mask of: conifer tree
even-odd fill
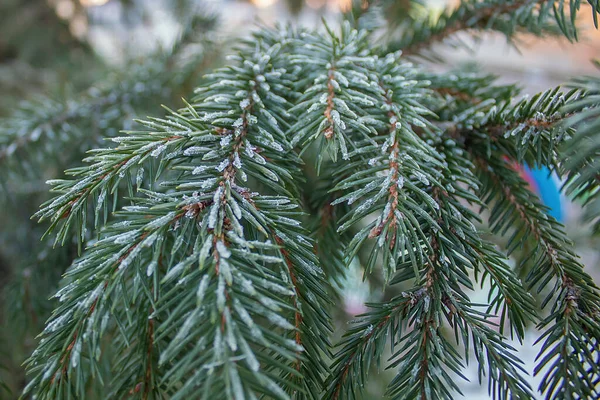
[[[115,145],[91,150],[82,166],[68,170],[65,178],[50,180],[54,197],[44,203],[34,217],[47,224],[57,246],[78,242],[81,253],[64,273],[51,315],[27,364],[28,383],[22,396],[43,399],[88,398],[93,387],[102,386],[107,398],[172,399],[357,399],[375,367],[393,370],[395,375],[387,385],[386,396],[395,399],[455,399],[468,362],[477,364],[479,380],[494,398],[599,399],[600,291],[574,252],[571,240],[515,169],[517,164],[548,168],[566,181],[564,192],[585,205],[587,220],[598,223],[598,118],[600,114],[600,84],[596,77],[576,78],[567,89],[556,88],[518,101],[519,88],[499,85],[491,77],[467,72],[432,73],[422,60],[441,60],[432,47],[442,41],[459,47],[455,33],[497,31],[513,42],[518,34],[561,35],[572,41],[579,39],[574,22],[581,7],[590,8],[596,23],[600,7],[597,0],[465,0],[435,20],[412,11],[422,2],[401,2],[402,19],[393,18],[396,5],[385,2],[361,2],[341,25],[316,29],[258,27],[223,67],[207,75],[184,105],[166,116],[139,120],[139,125],[112,139]],[[337,344],[332,338],[337,286],[350,264],[358,262],[389,296],[373,304],[350,325]],[[535,329],[541,348],[534,371],[528,371],[508,338],[523,340],[527,329]],[[506,240],[501,248],[484,239],[477,226],[481,221]],[[487,305],[471,301],[474,288],[490,285]],[[524,254],[514,269],[507,259],[516,251]],[[542,377],[539,387],[529,385],[531,373]],[[382,27],[389,33],[386,42],[377,40]]]

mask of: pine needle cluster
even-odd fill
[[[565,193],[585,202],[588,219],[598,221],[598,128],[600,85],[596,77],[576,79],[569,90],[554,89],[519,101],[517,87],[497,85],[490,77],[467,72],[433,74],[421,62],[432,57],[432,45],[444,41],[457,45],[455,33],[497,31],[512,41],[516,34],[559,35],[576,41],[575,18],[584,1],[502,0],[468,0],[434,20],[414,15],[395,25],[401,37],[378,45],[376,27],[389,3],[360,6],[338,29],[324,24],[323,29],[261,28],[241,44],[226,66],[208,75],[183,107],[163,117],[138,120],[140,126],[112,139],[115,145],[90,151],[84,165],[67,171],[67,178],[50,181],[55,197],[44,203],[35,217],[48,223],[57,245],[77,241],[84,250],[64,274],[54,310],[27,365],[29,380],[23,395],[43,399],[85,398],[94,384],[109,388],[107,398],[172,399],[357,399],[375,365],[395,371],[385,393],[392,399],[452,399],[458,394],[467,363],[476,363],[479,380],[496,399],[531,399],[539,393],[548,399],[599,398],[600,292],[574,252],[571,240],[515,169],[518,164],[548,168],[566,180]],[[380,276],[380,290],[396,294],[369,306],[368,312],[357,317],[338,344],[331,342],[336,289],[350,263],[360,262],[367,276]],[[536,328],[541,349],[533,372],[527,370],[508,338],[522,339],[529,328]],[[484,239],[477,226],[486,222],[494,233],[507,238],[503,249]],[[485,284],[491,287],[486,305],[472,302],[472,291]],[[507,258],[518,250],[526,252],[514,269]],[[528,374],[542,375],[540,387],[530,387]],[[600,3],[588,0],[596,22]]]

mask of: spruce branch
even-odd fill
[[[100,353],[94,349],[100,342],[111,316],[111,296],[122,290],[120,281],[132,272],[132,268],[127,268],[141,253],[149,250],[155,240],[164,238],[169,226],[185,214],[163,214],[154,210],[152,219],[148,222],[148,214],[144,213],[147,207],[140,207],[142,211],[128,211],[130,217],[138,217],[134,220],[111,226],[109,230],[111,234],[96,243],[91,251],[71,267],[66,274],[63,286],[56,296],[61,303],[55,310],[44,331],[39,346],[28,361],[29,371],[34,375],[24,393],[29,395],[34,388],[38,398],[55,398],[68,391],[83,397],[87,378],[81,372],[82,363],[89,363],[87,370],[91,375],[100,369],[97,364]]]
[[[328,300],[326,287],[317,280],[322,273],[311,250],[313,246],[300,229],[298,206],[289,196],[295,192],[292,176],[297,173],[299,162],[290,152],[289,143],[279,125],[287,126],[284,106],[291,81],[284,70],[277,67],[281,44],[257,48],[233,58],[240,64],[213,73],[190,105],[168,119],[146,122],[154,131],[123,139],[120,149],[128,157],[125,163],[151,156],[149,147],[166,146],[173,133],[173,127],[186,133],[172,154],[155,153],[163,166],[180,172],[173,180],[163,181],[164,193],[142,189],[150,201],[159,202],[152,208],[136,205],[144,202],[137,198],[125,210],[138,210],[143,215],[153,211],[162,213],[142,229],[132,230],[130,225],[126,235],[102,239],[100,243],[158,240],[149,228],[163,227],[170,236],[159,241],[148,265],[139,243],[130,246],[119,263],[119,271],[135,260],[147,270],[139,275],[163,295],[151,303],[154,336],[151,342],[166,343],[157,362],[163,376],[154,378],[152,360],[146,360],[142,393],[147,393],[155,378],[176,399],[200,393],[209,396],[225,392],[229,399],[264,394],[277,398],[302,397],[317,398],[321,388],[320,377],[324,370],[322,352],[327,353],[330,328],[326,311]],[[261,195],[240,184],[255,185],[276,195]],[[44,390],[43,379],[36,379],[29,390]],[[124,165],[122,160],[108,165],[111,175]],[[160,265],[167,256],[166,248],[171,254],[166,272]],[[199,359],[212,367],[196,369]],[[91,271],[98,262],[93,258],[89,261]],[[54,215],[63,216],[60,208]]]
[[[563,231],[562,226],[546,213],[545,209],[528,189],[527,185],[505,161],[485,158],[480,155],[476,157],[481,181],[486,185],[482,188],[482,196],[488,204],[495,204],[491,210],[490,223],[494,232],[504,234],[511,228],[515,229],[507,245],[509,254],[527,242],[533,247],[523,262],[531,262],[532,266],[527,278],[529,285],[536,288],[539,293],[549,285],[553,286],[541,304],[543,308],[552,301],[550,315],[541,321],[538,328],[546,330],[538,341],[544,340],[535,373],[545,372],[540,389],[549,399],[578,394],[593,397],[597,396],[595,380],[598,375],[596,360],[599,354],[598,340],[600,332],[596,326],[587,322],[597,319],[600,302],[598,289],[575,255],[569,248],[572,244]],[[591,367],[583,373],[582,365],[586,368]],[[572,385],[576,381],[580,383]]]
[[[429,17],[416,21],[409,29],[405,30],[400,40],[390,44],[389,50],[396,50],[400,49],[407,55],[426,55],[432,45],[446,41],[459,32],[465,31],[478,32],[496,31],[502,33],[511,41],[517,33],[528,33],[540,36],[558,33],[557,27],[570,40],[577,40],[577,31],[575,27],[575,18],[582,3],[581,0],[518,0],[463,0],[455,9],[448,10],[434,20]],[[597,27],[597,14],[600,10],[600,5],[594,0],[586,2],[592,7],[594,21]],[[452,41],[452,45],[458,45],[458,41]]]
[[[464,172],[459,179],[475,187],[475,180],[467,167],[453,160],[462,154],[451,139],[435,150],[412,130],[411,123],[431,133],[431,126],[421,122],[418,103],[410,101],[421,88],[411,88],[410,71],[392,63],[394,56],[390,54],[380,68],[391,68],[382,85],[383,109],[388,111],[388,133],[382,146],[364,145],[355,153],[350,154],[352,160],[343,169],[358,169],[356,173],[341,181],[334,190],[349,191],[333,203],[366,198],[341,221],[341,231],[376,211],[377,219],[363,227],[348,246],[349,250],[348,260],[352,259],[369,238],[379,238],[368,260],[367,271],[374,265],[377,252],[381,252],[386,276],[396,275],[389,283],[394,284],[412,279],[418,282],[412,293],[422,293],[427,305],[421,305],[412,330],[392,342],[400,347],[393,355],[409,361],[402,363],[397,375],[388,388],[388,394],[394,398],[451,398],[451,390],[458,390],[451,376],[435,373],[446,367],[460,376],[462,365],[458,354],[439,332],[442,307],[455,308],[450,299],[460,296],[464,304],[462,318],[467,322],[476,343],[489,342],[492,331],[473,324],[475,320],[467,313],[475,313],[461,286],[473,287],[467,271],[482,268],[493,283],[493,298],[490,308],[497,310],[502,306],[502,323],[509,319],[511,332],[522,338],[526,322],[534,320],[534,308],[531,298],[520,286],[511,272],[491,246],[484,245],[471,221],[476,216],[454,199],[461,197],[478,202],[477,198],[456,184],[454,173]],[[356,339],[357,333],[342,343],[343,349],[337,354],[334,372],[329,381],[329,396],[352,393],[356,388],[345,377],[351,371],[363,377],[373,358],[372,352],[380,355],[387,336],[390,316],[386,315],[375,323],[360,326],[361,340]],[[522,370],[516,357],[512,355],[508,364],[495,364],[505,361],[504,352],[511,351],[502,340],[500,334],[494,332],[496,345],[488,348],[488,362],[494,370],[489,370],[490,388],[494,388],[494,395],[501,397],[508,394],[527,397],[530,392],[517,371]],[[413,235],[406,246],[396,240],[405,240],[406,235]],[[356,167],[372,156],[367,167]],[[413,224],[403,230],[396,231],[397,226]],[[385,84],[392,84],[393,90],[385,90]],[[485,361],[478,357],[482,369]],[[390,367],[400,364],[399,360],[392,363]],[[373,181],[372,175],[381,177]],[[508,275],[500,278],[499,273]]]
[[[345,171],[356,170],[332,189],[343,193],[331,205],[347,202],[350,207],[359,200],[364,199],[358,207],[353,206],[340,221],[339,232],[344,232],[375,211],[379,213],[378,218],[362,228],[348,245],[346,258],[349,263],[369,239],[377,238],[377,245],[373,247],[366,267],[367,273],[372,271],[379,252],[383,256],[384,274],[387,281],[395,270],[395,263],[407,254],[415,264],[427,257],[419,245],[414,251],[410,243],[418,243],[425,239],[418,219],[425,218],[426,225],[428,215],[436,213],[436,204],[420,187],[436,181],[435,165],[442,165],[433,150],[414,133],[410,124],[426,126],[427,122],[421,114],[428,112],[413,99],[422,91],[417,82],[409,79],[411,72],[408,66],[395,64],[395,55],[391,54],[380,63],[379,68],[383,68],[382,76],[386,81],[379,82],[379,94],[384,112],[379,112],[378,119],[371,117],[369,121],[373,129],[386,130],[386,135],[374,136],[365,141],[350,156],[354,158],[348,163],[340,167],[339,175],[343,176]],[[405,235],[410,235],[412,240],[407,244]],[[410,191],[411,197],[405,192]],[[432,224],[437,225],[429,218]]]
[[[433,74],[427,73],[421,78],[431,81],[429,88],[434,91],[436,95],[426,99],[425,105],[434,112],[439,117],[439,121],[452,121],[455,115],[459,115],[474,106],[479,106],[481,103],[488,104],[490,99],[495,99],[495,103],[502,103],[509,102],[520,94],[520,89],[515,85],[496,85],[497,77],[489,74],[483,74],[477,71],[472,71],[464,70],[454,70],[447,74]]]
[[[487,282],[491,285],[488,297],[489,303],[487,313],[492,313],[499,316],[499,331],[502,335],[507,325],[511,336],[515,336],[521,341],[524,337],[526,328],[529,322],[536,320],[535,307],[532,297],[525,290],[513,271],[506,263],[506,257],[497,250],[495,246],[481,238],[473,223],[482,222],[475,213],[464,205],[465,201],[473,206],[482,204],[480,198],[472,193],[479,191],[479,181],[473,173],[474,165],[464,159],[464,153],[457,143],[449,139],[443,142],[439,138],[436,147],[437,151],[443,155],[447,168],[443,174],[441,182],[445,190],[433,189],[436,198],[442,209],[447,211],[442,225],[457,242],[462,241],[462,253],[464,258],[470,260],[475,276],[475,280],[482,285]]]
[[[337,154],[341,153],[343,160],[349,159],[349,146],[356,142],[349,136],[349,132],[367,137],[373,133],[360,117],[365,117],[362,107],[373,107],[376,103],[375,98],[377,91],[368,73],[374,62],[374,57],[360,55],[370,46],[366,31],[352,29],[350,24],[346,22],[339,37],[329,29],[326,37],[304,34],[296,55],[290,56],[290,62],[305,69],[312,82],[300,81],[302,85],[310,84],[304,92],[290,112],[294,114],[303,113],[303,118],[289,129],[293,132],[292,145],[300,144],[305,147],[308,142],[318,141],[320,150],[328,149],[333,160],[337,160]],[[320,151],[316,171],[320,171],[324,151]]]
[[[562,144],[570,140],[574,131],[565,125],[564,121],[572,115],[567,109],[571,104],[575,104],[581,96],[581,92],[577,90],[563,92],[557,87],[516,102],[512,98],[514,87],[500,87],[490,86],[481,92],[500,90],[505,91],[505,95],[497,99],[489,98],[482,100],[467,90],[457,92],[455,87],[445,88],[444,83],[439,81],[434,83],[438,94],[451,97],[454,103],[449,106],[440,106],[439,100],[431,102],[432,108],[442,114],[442,121],[437,126],[468,150],[475,146],[488,155],[494,152],[500,153],[516,162],[526,164],[532,167],[546,166],[560,175],[565,174],[565,168],[561,164],[559,149]],[[453,96],[448,90],[454,91]]]
[[[524,371],[512,349],[504,343],[500,334],[492,329],[489,322],[484,322],[489,315],[475,311],[462,294],[454,292],[443,284],[443,279],[437,279],[429,268],[423,286],[417,287],[384,304],[371,304],[371,312],[359,318],[356,324],[345,336],[333,366],[332,377],[329,382],[328,398],[349,397],[360,391],[372,362],[379,365],[387,340],[391,341],[393,356],[389,368],[398,368],[398,373],[389,386],[387,393],[393,398],[453,398],[452,392],[460,392],[455,380],[445,371],[444,367],[462,377],[460,371],[463,367],[461,357],[440,332],[442,315],[448,322],[455,329],[457,345],[460,337],[465,348],[465,360],[468,360],[470,348],[469,331],[479,364],[480,379],[485,374],[486,364],[490,389],[496,398],[504,398],[509,393],[519,398],[530,398],[530,390],[520,375]],[[437,249],[437,239],[432,239],[431,246]],[[432,296],[439,295],[441,289],[442,297],[437,301]],[[430,263],[436,262],[433,256]],[[483,360],[485,352],[487,360]]]
[[[509,102],[499,105],[497,109],[493,108],[481,122],[481,127],[473,130],[483,132],[487,139],[495,143],[486,146],[497,147],[503,154],[520,163],[525,163],[531,167],[546,166],[560,173],[562,169],[559,164],[558,146],[571,138],[573,131],[569,129],[565,129],[561,122],[570,116],[562,110],[565,106],[577,100],[579,94],[575,89],[563,94],[558,87],[535,95],[530,99],[524,99],[513,105]],[[466,123],[471,126],[475,125],[470,121]],[[472,139],[468,142],[476,142]]]
[[[564,127],[577,130],[573,138],[561,148],[561,160],[568,179],[565,188],[566,194],[579,201],[585,205],[585,212],[584,216],[587,221],[593,221],[595,233],[600,231],[599,217],[598,188],[600,184],[600,170],[597,159],[598,149],[595,139],[598,129],[600,110],[600,80],[596,77],[581,77],[572,82],[573,89],[583,92],[582,96],[570,104],[566,105],[563,111],[571,117],[564,121]]]
[[[48,157],[62,152],[68,156],[57,165],[60,170],[71,167],[86,149],[100,145],[102,139],[116,136],[119,130],[131,128],[131,120],[152,101],[172,95],[166,88],[183,85],[199,69],[206,68],[207,60],[216,54],[214,44],[203,35],[214,24],[215,16],[192,18],[185,26],[179,38],[170,49],[158,51],[149,55],[141,62],[128,62],[122,70],[108,70],[109,78],[102,84],[69,99],[55,99],[47,96],[24,102],[7,118],[0,122],[0,165],[2,169],[0,187],[15,193],[20,191],[14,180],[15,176],[27,176],[43,179],[44,164]],[[196,49],[193,57],[185,56],[186,50],[198,44],[199,39],[201,43],[201,49]]]

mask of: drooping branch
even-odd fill
[[[428,16],[414,22],[408,29],[404,28],[400,40],[390,43],[387,50],[402,50],[405,55],[416,55],[427,56],[429,50],[436,44],[447,41],[460,32],[499,32],[512,41],[515,35],[519,33],[525,33],[537,35],[552,35],[561,32],[570,40],[577,40],[577,31],[574,24],[575,16],[581,6],[582,0],[462,0],[456,8],[445,12],[438,18],[434,19]],[[595,22],[600,11],[600,6],[592,1],[587,1],[591,6]],[[453,45],[461,45],[456,40]]]
[[[526,241],[533,248],[523,259],[532,263],[527,279],[528,283],[540,292],[553,282],[552,288],[543,301],[542,306],[552,303],[550,315],[539,324],[538,328],[545,331],[540,340],[545,340],[539,355],[535,373],[545,372],[539,391],[554,399],[561,392],[595,397],[597,393],[595,382],[600,373],[596,361],[600,354],[600,329],[596,326],[591,326],[584,321],[597,318],[600,313],[600,292],[571,249],[572,243],[563,232],[563,228],[547,211],[515,171],[503,160],[485,159],[482,154],[475,157],[481,181],[485,184],[481,195],[489,205],[493,205],[490,220],[493,231],[505,233],[512,227],[515,231],[507,245],[509,253],[523,246]],[[581,383],[577,388],[566,384],[558,391],[559,383],[563,380],[567,382],[577,381]],[[581,364],[590,366],[585,374],[581,373]]]

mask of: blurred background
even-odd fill
[[[20,365],[29,353],[51,308],[47,300],[55,290],[59,277],[76,253],[74,245],[53,249],[48,241],[39,241],[47,227],[29,219],[48,196],[45,180],[63,176],[61,171],[77,166],[87,150],[106,145],[105,139],[133,126],[135,117],[164,115],[161,103],[176,109],[201,81],[203,73],[224,63],[225,57],[238,42],[249,35],[256,24],[288,23],[319,28],[322,19],[337,21],[352,4],[350,0],[0,0],[0,208],[0,290],[2,297],[0,336],[0,382],[4,382],[5,389],[0,388],[0,399],[14,399],[25,381]],[[590,60],[600,57],[600,33],[591,26],[591,16],[581,13],[581,42],[572,44],[563,39],[522,38],[517,49],[500,36],[485,34],[475,39],[470,36],[461,37],[469,49],[460,49],[438,46],[435,50],[447,60],[444,64],[426,63],[434,71],[477,66],[483,71],[498,75],[500,83],[515,83],[531,94],[565,82],[574,76],[597,73]],[[588,237],[589,229],[578,222],[579,209],[562,198],[554,206],[577,244],[577,249],[596,280],[600,282],[600,273],[597,267],[597,243]],[[363,282],[360,266],[356,265],[349,273],[345,290],[345,306],[337,316],[341,328],[352,315],[364,312],[364,301],[381,295],[370,292],[368,282]],[[474,367],[468,376],[472,383],[464,383],[464,394],[471,399],[487,398],[486,390],[479,387]],[[365,398],[381,398],[386,377],[384,372],[381,376],[373,375]],[[516,344],[530,371],[537,351],[530,340],[523,344]],[[426,12],[435,15],[459,1],[428,0]],[[485,301],[485,290],[478,300]]]

